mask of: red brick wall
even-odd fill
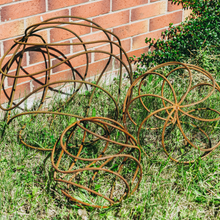
[[[88,18],[92,20],[100,25],[118,35],[126,52],[130,56],[134,55],[138,56],[147,51],[145,40],[146,37],[159,38],[162,31],[168,27],[170,23],[177,24],[184,20],[184,12],[180,6],[174,5],[167,0],[0,0],[0,58],[8,50],[13,43],[14,39],[23,35],[24,31],[28,26],[56,16],[78,16]],[[44,69],[42,53],[32,52],[26,52],[21,66],[30,73]],[[49,29],[41,32],[41,35],[45,38],[47,42],[74,42],[73,36],[61,30],[53,29]],[[97,74],[104,64],[105,55],[98,53],[93,55],[89,55],[90,63],[90,76]],[[96,40],[102,37],[95,29],[84,27],[77,30],[84,40]],[[61,65],[54,69],[52,73],[52,80],[63,78],[72,78],[67,65]],[[26,91],[33,91],[34,87],[33,83],[28,82],[29,79],[19,79],[18,84],[21,91],[23,86]],[[64,46],[59,48],[67,57],[73,53],[81,50],[80,46],[74,47]],[[85,59],[81,57],[71,63],[80,70],[84,68]],[[12,84],[11,79],[7,79],[4,83],[6,89],[10,90]],[[10,70],[13,74],[17,66],[13,64]],[[100,45],[94,49],[101,49],[105,50],[105,45]],[[5,60],[9,60],[13,50],[8,55]],[[113,66],[107,70],[111,71],[117,68]],[[37,39],[31,39],[35,43]],[[4,96],[0,102],[4,102]],[[58,61],[54,60],[53,65]],[[42,74],[39,79],[43,78]],[[62,19],[68,21],[70,19]]]

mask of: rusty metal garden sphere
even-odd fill
[[[140,133],[142,129],[146,129],[146,131],[153,130],[161,130],[161,141],[163,149],[170,159],[176,162],[186,163],[186,164],[194,162],[194,160],[180,160],[173,157],[167,149],[165,142],[165,132],[167,127],[176,125],[181,133],[187,146],[187,144],[198,151],[204,153],[200,156],[203,158],[207,156],[220,145],[220,140],[213,145],[211,140],[206,132],[196,124],[189,122],[185,122],[181,119],[186,116],[198,122],[218,122],[220,119],[220,112],[217,110],[208,106],[198,106],[208,100],[216,92],[218,99],[220,96],[220,87],[215,81],[212,75],[203,69],[197,66],[175,62],[169,62],[157,66],[149,70],[144,74],[138,77],[133,83],[129,89],[124,102],[124,116],[123,121],[126,126],[127,120],[130,121],[137,126],[136,119],[131,117],[130,112],[132,110],[131,106],[133,102],[139,100],[142,106],[148,114],[145,118],[139,125],[137,133],[138,143],[140,146]],[[183,125],[187,124],[198,130],[206,139],[208,143],[205,147],[199,147],[188,138],[184,131]],[[157,76],[160,80],[157,85],[158,91],[162,94],[146,93],[142,92],[145,83],[150,79],[147,78]],[[156,100],[157,98],[164,106],[153,111],[150,111],[143,99],[147,97],[152,97]],[[198,100],[193,100],[191,104],[187,97],[194,98],[190,93],[197,89],[205,86],[209,90],[203,98],[201,91]],[[165,123],[160,127],[145,127],[144,124],[152,117]],[[208,111],[215,114],[215,118],[204,118],[192,114],[194,113],[203,111]],[[182,81],[187,80],[188,86],[184,92],[178,97],[174,87],[183,89]],[[174,77],[180,70],[184,73],[183,78],[176,76],[179,85],[175,85],[175,80],[172,79],[172,73]],[[174,68],[163,75],[163,68],[173,66]],[[204,78],[203,82],[196,82],[200,79],[194,79],[196,74]],[[137,90],[137,95],[131,99],[132,91],[136,88]],[[167,90],[169,90],[172,100],[164,95]],[[163,111],[166,117],[159,115]],[[161,68],[162,73],[157,72]],[[182,146],[182,151],[184,151],[184,146]],[[165,85],[167,86],[165,90]],[[188,110],[187,108],[192,108]]]

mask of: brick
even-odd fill
[[[128,39],[121,41],[122,45],[122,47],[126,52],[130,50],[131,49],[130,44],[131,46],[131,39]],[[108,54],[102,53],[95,53],[95,61],[100,60],[106,58],[110,57],[109,56]],[[107,45],[103,46],[95,48],[95,50],[99,50],[103,51],[110,52],[110,45]],[[117,46],[113,45],[113,53],[114,55],[118,55],[120,53],[120,49]]]
[[[76,5],[82,3],[90,1],[88,0],[64,0],[66,1],[62,0],[55,0],[57,1],[52,0],[48,0],[48,9],[51,10],[62,8],[64,7]]]
[[[47,63],[48,61],[48,57],[46,49],[43,47],[44,48],[40,47],[36,47],[32,49],[29,53],[29,63],[32,64],[41,62],[45,61],[45,58]]]
[[[16,46],[12,49],[10,48],[16,43],[14,41],[16,38],[12,39],[3,41],[3,48],[4,54],[10,49],[11,49],[8,54],[9,55],[14,53],[18,45]]]
[[[15,44],[14,40],[17,38],[13,38],[15,39],[12,39],[4,41],[3,42],[4,53],[5,53]],[[28,38],[28,43],[43,43],[43,42],[39,37],[33,36]],[[42,31],[37,33],[37,34],[41,35],[46,41],[47,43],[47,31]],[[13,54],[18,46],[20,45],[18,44],[9,51],[8,55]],[[23,48],[23,46],[21,46],[18,52],[22,50]],[[26,49],[27,51],[29,47],[30,49],[30,46],[27,46]]]
[[[52,74],[50,77],[50,83],[63,80],[72,80],[73,78],[73,74],[71,70],[67,70],[65,71],[60,73]],[[35,90],[44,85],[45,85],[45,77],[41,77],[40,80],[38,76],[38,79],[33,80],[32,82],[33,88],[32,86],[33,90]],[[59,85],[57,84],[53,85],[49,86],[51,87],[55,87]]]
[[[69,70],[59,73],[51,75],[51,77],[50,82],[54,82],[64,80],[73,80],[74,78],[72,70]]]
[[[29,82],[35,78],[39,78],[46,75],[46,73],[45,72],[41,73],[38,74],[32,77],[30,77],[26,74],[32,74],[43,70],[46,69],[45,65],[43,62],[42,64],[38,64],[33,66],[30,66],[25,68],[21,68],[19,74],[20,76],[25,75],[27,75],[27,77],[22,78],[18,78],[17,83],[18,84],[26,82]],[[8,77],[8,86],[12,86],[14,82],[14,79],[16,78],[12,78]],[[15,71],[9,74],[12,76],[16,75],[15,74]]]
[[[26,23],[27,27],[37,23],[39,23],[48,19],[49,19],[53,17],[63,16],[67,16],[69,15],[69,11],[68,9],[64,9],[62,10],[53,12],[49,12],[45,14],[35,16],[28,18],[26,18]],[[60,21],[64,22],[67,21],[68,23],[69,19],[70,18],[61,18],[59,19],[54,20],[56,21]]]
[[[150,2],[154,2],[159,1],[161,0],[150,0]]]
[[[132,52],[127,53],[128,57],[131,58],[134,56],[136,57],[135,59],[136,61],[139,56],[140,58],[142,54],[144,54],[148,53],[149,49],[150,48],[147,47],[143,48],[131,51]],[[137,67],[135,64],[137,64],[136,62],[132,62],[133,66],[132,67],[132,71],[135,71]]]
[[[96,16],[107,13],[110,11],[110,0],[101,0],[103,1],[92,2],[88,4],[77,6],[73,7],[71,10],[71,15],[74,16],[82,17],[87,18]]]
[[[169,26],[170,23],[176,24],[181,22],[182,20],[182,11],[178,11],[178,12],[171,13],[169,14],[154,18],[150,19],[150,25],[149,30],[151,31],[162,28],[168,26]]]
[[[38,79],[34,79],[32,82],[32,87],[33,91],[46,84],[45,81],[46,83],[45,78],[45,77]]]
[[[8,52],[6,51],[8,50],[14,45],[14,39],[12,40],[8,40],[3,42],[4,48],[4,53]],[[29,54],[37,49],[36,48],[36,47],[31,46],[27,46],[26,49],[26,51],[30,51]],[[11,50],[10,50],[11,51],[7,54],[10,55],[15,52],[15,51],[18,46],[18,45],[16,46]],[[33,56],[31,56],[30,61],[31,64],[35,62],[37,62],[36,59],[33,61]],[[21,46],[17,53],[23,49],[23,46]],[[37,38],[37,42],[39,43],[42,43],[42,41],[40,42],[39,39],[40,38]],[[43,61],[43,57],[42,56],[38,62]],[[39,55],[38,53],[38,57],[40,57]],[[36,53],[35,54],[36,56]]]
[[[86,55],[81,55],[79,56],[78,56],[69,60],[70,61],[66,63],[64,63],[58,66],[53,68],[52,71],[54,73],[62,71],[67,69],[74,68],[75,68],[86,63]],[[63,60],[59,60],[58,58],[54,60],[53,59],[52,64],[53,66],[61,62]],[[89,58],[89,62],[91,62],[91,54],[88,54]],[[70,62],[70,65],[72,66],[70,66],[67,64]],[[69,57],[70,56],[66,57],[69,58]]]
[[[138,36],[137,36],[133,38],[132,46],[132,50],[144,47],[146,47],[146,43],[145,42],[146,36],[147,38],[146,34]]]
[[[18,35],[20,35],[24,33],[24,21],[22,20],[18,20],[14,21],[1,24],[0,25],[0,40],[7,38],[14,37]]]
[[[188,19],[186,18],[189,17],[192,12],[192,9],[185,9],[183,13],[184,13],[184,20]]]
[[[14,40],[18,38],[13,38],[15,39],[11,39],[9,40],[3,41],[4,53],[5,53],[15,44]],[[43,42],[40,38],[35,36],[30,36],[32,37],[29,37],[27,42],[30,43],[43,43]],[[37,32],[37,34],[39,34],[41,36],[47,41],[47,31],[40,31],[42,32]],[[18,43],[17,46],[13,47],[14,48],[10,50],[8,54],[9,55],[14,53],[16,49],[19,45]],[[18,52],[22,50],[23,47],[22,44]],[[28,48],[27,46],[26,49]]]
[[[104,60],[96,62],[89,64],[88,71],[88,75],[87,73],[86,79],[93,76],[98,75],[103,71],[106,66],[106,65],[108,61],[108,59],[107,59],[105,60]],[[86,66],[83,66],[81,67],[76,68],[76,69],[80,74],[83,78],[85,75]],[[112,65],[112,60],[107,67],[105,71],[106,72],[112,70],[113,66]],[[77,80],[81,80],[82,78],[78,77],[80,76],[76,74],[75,77],[76,75],[75,79]]]
[[[95,18],[92,20],[103,28],[109,28],[120,25],[124,24],[129,22],[129,10],[125,11],[123,11],[110,14],[104,15],[105,16],[100,16],[96,18]]]
[[[4,21],[11,20],[28,16],[45,12],[46,10],[45,0],[29,0],[31,1],[19,2],[16,4],[6,6],[2,7],[1,12],[1,20]]]
[[[17,69],[19,60],[19,57],[16,57],[12,63],[12,64],[9,70],[8,69],[8,73],[9,71],[13,71],[13,70]],[[8,63],[12,57],[13,56],[6,56],[3,61],[2,64],[2,69],[6,70],[4,69],[5,65],[8,65]],[[24,54],[21,64],[22,67],[27,65],[26,54]]]
[[[115,34],[121,39],[134,36],[135,35],[141,34],[142,33],[146,33],[148,30],[148,20],[144,20],[144,21],[137,22],[129,24],[116,28],[113,29],[113,33]]]
[[[138,57],[141,57],[141,54],[145,54],[148,53],[149,49],[150,48],[146,47],[144,48],[143,48],[131,51],[128,53],[127,54],[130,59],[132,57],[135,56],[137,60]],[[136,68],[136,66],[132,66],[132,67],[133,72]],[[137,64],[134,62],[132,62],[132,64]]]
[[[24,83],[26,84],[17,85],[16,90],[14,97],[14,100],[17,100],[18,98],[22,98],[29,94],[30,92],[30,83]],[[1,103],[5,103],[9,101],[8,97],[6,96],[10,97],[12,92],[12,88],[8,88],[6,89],[5,90],[5,91],[7,95],[7,96],[5,94],[3,90],[1,90]]]
[[[126,8],[128,8],[136,6],[143,4],[149,3],[148,2],[148,0],[134,0],[136,1],[128,0],[112,0],[112,10],[114,11]]]
[[[18,0],[1,0],[1,5],[8,3],[15,2],[16,1],[20,1]]]
[[[48,61],[47,50],[43,47],[36,47],[36,48],[29,52],[30,60],[30,64],[41,62],[45,60],[43,53],[46,57],[47,62]],[[70,47],[69,45],[65,45],[63,46],[51,46],[47,49],[49,49],[50,56],[50,60],[51,59],[58,57],[63,55],[62,54],[66,56],[67,55],[70,53]],[[64,41],[66,42],[61,42],[64,43],[70,43],[70,41]]]
[[[141,20],[142,19],[151,17],[166,13],[166,1],[161,1],[148,5],[139,7],[131,10],[131,21]]]
[[[20,84],[26,82],[30,82],[31,78],[30,77],[26,77],[24,78],[18,78],[17,80],[17,84]],[[8,81],[8,85],[10,88],[13,84],[15,80],[15,78],[7,77]],[[15,72],[11,73],[8,75],[15,75]],[[22,75],[24,74],[20,74],[18,75]]]
[[[93,33],[89,35],[85,36],[84,36],[81,38],[83,41],[84,42],[99,41],[104,40],[108,40],[108,39],[104,32],[96,32],[98,33]],[[75,52],[84,51],[84,47],[81,45],[73,45],[73,50],[74,54]],[[86,44],[86,48],[89,49],[95,46],[99,46],[107,43],[94,43],[92,44]],[[73,41],[72,39],[72,43],[79,43],[79,40],[78,39],[74,39]]]
[[[148,46],[145,42],[145,40],[147,37],[150,38],[154,39],[155,38],[156,40],[160,38],[162,38],[161,34],[164,30],[165,32],[165,29],[157,31],[156,31],[146,34],[134,37],[133,36],[132,50]]]
[[[40,37],[34,36],[30,36],[27,41],[27,43],[30,43],[34,45],[36,43],[44,43]],[[48,41],[48,37],[47,30],[42,31],[36,32],[34,33],[38,35],[40,35],[47,43]]]
[[[182,4],[181,4],[177,5],[179,4],[175,4],[171,1],[168,1],[168,12],[169,12],[182,9]]]
[[[147,53],[149,49],[150,48],[146,47],[144,48],[143,48],[131,51],[128,53],[127,52],[128,57],[133,57],[134,56],[139,57],[142,55],[140,54]]]
[[[62,29],[56,28],[50,30],[50,34],[51,42],[55,42],[63,40],[70,38],[74,38],[76,36],[70,32]],[[64,27],[69,29],[74,32],[78,35],[82,35],[90,33],[90,27],[83,26],[77,25],[71,24],[73,25],[68,25],[64,26]],[[80,22],[83,24],[88,24],[88,22]]]
[[[120,68],[120,61],[116,59],[115,58],[114,65],[114,69],[115,69],[119,70]],[[129,63],[127,62],[129,62],[124,54],[122,56],[122,60],[128,68],[129,70]],[[124,74],[126,72],[127,72],[123,64],[122,65]],[[128,58],[129,60],[129,55]]]

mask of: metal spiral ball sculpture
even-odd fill
[[[0,97],[1,103],[0,108],[5,113],[5,119],[8,125],[16,118],[25,116],[29,117],[28,121],[24,123],[19,133],[19,138],[22,144],[33,149],[52,152],[52,163],[55,169],[55,180],[64,183],[86,190],[94,197],[99,196],[106,199],[110,204],[106,204],[102,201],[97,205],[94,201],[86,202],[81,201],[72,196],[65,190],[62,191],[70,199],[82,204],[94,207],[108,207],[113,204],[119,202],[124,198],[135,192],[141,180],[142,172],[140,162],[140,152],[135,139],[124,128],[121,124],[117,122],[119,114],[118,104],[121,91],[122,81],[122,71],[127,73],[131,83],[133,81],[132,76],[132,68],[128,57],[121,45],[120,39],[114,34],[109,31],[102,28],[97,24],[87,19],[79,17],[67,16],[69,17],[58,17],[52,18],[37,24],[32,25],[27,28],[23,37],[16,39],[14,44],[4,55],[0,62],[1,80],[0,88],[3,92],[4,98]],[[53,131],[57,117],[68,117],[73,119],[71,125],[65,129],[57,141],[55,145],[49,144],[47,147],[30,144],[28,138],[31,132],[24,136],[25,131],[31,123],[34,123],[38,117],[45,117],[45,121],[41,126],[42,131],[49,123],[49,129]],[[107,172],[108,175],[116,176],[107,180],[109,184],[112,179],[111,193],[105,191],[101,193],[97,189],[93,189],[90,185],[86,187],[74,182],[74,176],[79,179],[80,173],[87,170],[94,171],[94,174],[89,181],[96,181],[101,171]],[[97,91],[104,93],[111,104],[112,110],[111,118],[90,118],[90,108]],[[119,63],[119,73],[118,90],[112,94],[98,85],[109,67],[113,59]],[[90,63],[89,54],[101,53],[107,56],[106,63],[101,71],[96,82],[92,82],[85,81],[90,75],[89,69]],[[35,72],[34,68],[29,72],[22,66],[25,53],[31,51],[37,51],[41,53],[44,58],[44,62],[45,68]],[[74,43],[67,42],[61,43],[48,43],[39,33],[47,29],[64,30],[74,38]],[[88,27],[101,32],[107,38],[96,41],[84,41],[80,35],[73,31],[75,28],[66,28],[70,26],[73,27]],[[73,103],[78,95],[85,98],[84,92],[87,92],[87,103],[82,115],[65,112],[65,106],[69,103]],[[68,139],[73,138],[76,127],[80,127],[83,138],[79,148],[75,155],[70,153],[70,149],[77,150],[78,144],[74,147],[68,148],[66,143],[63,139],[66,134],[71,130]],[[47,95],[51,92],[55,93],[68,94],[67,99],[60,105],[54,109],[48,109],[45,104]],[[68,80],[54,80],[52,70],[63,64],[67,65],[72,72],[72,79]],[[19,100],[19,83],[28,79],[37,84],[37,88]],[[104,133],[93,133],[94,138],[88,141],[86,137],[91,133],[86,127],[82,127],[82,123],[91,122],[99,127],[103,129]],[[89,159],[80,157],[84,150],[90,146],[89,153],[98,143],[102,153]],[[58,48],[63,46],[82,47],[84,51],[80,51],[67,57]],[[79,72],[72,64],[72,60],[82,57],[83,55],[86,59],[86,64],[83,72]],[[37,94],[39,101],[35,107],[30,110],[24,109],[25,101]],[[73,159],[72,165],[64,170],[60,169],[60,160],[65,155],[69,156],[70,161]],[[116,198],[114,193],[117,181],[123,181],[123,192],[120,198]],[[134,174],[124,175],[123,168],[129,166],[130,161],[134,161],[132,170]],[[103,50],[92,50],[91,47],[101,44],[108,44],[109,51]],[[73,166],[79,161],[90,162],[85,168],[78,169]],[[68,180],[61,178],[57,178],[58,173],[62,173],[65,175],[71,174],[73,176]],[[71,91],[57,89],[61,84],[65,89],[66,85],[71,85]],[[9,92],[5,83],[8,78],[12,83],[12,87]],[[16,72],[12,75],[10,71],[14,64],[17,64]],[[61,21],[58,19],[77,19],[81,21]],[[120,134],[121,140],[116,141],[114,135]],[[13,53],[11,58],[6,62],[7,54]],[[103,140],[106,142],[103,147],[99,140]],[[110,151],[116,145],[115,154]],[[57,161],[55,162],[57,154],[61,153]],[[116,38],[116,42],[111,40],[112,37]],[[11,112],[17,109],[20,111],[13,113]],[[112,162],[115,167],[111,170]],[[115,47],[118,53],[113,52]],[[44,76],[43,80],[38,76]],[[38,40],[33,43],[33,39]],[[56,60],[55,64],[51,61]]]
[[[109,31],[102,28],[97,24],[85,18],[70,16],[52,18],[30,26],[25,31],[24,36],[16,39],[14,45],[8,50],[0,61],[1,82],[0,109],[6,114],[4,119],[9,125],[16,118],[25,116],[28,118],[23,124],[18,136],[22,144],[32,149],[51,152],[51,163],[55,170],[53,179],[59,183],[63,193],[71,200],[77,202],[78,206],[85,205],[97,208],[105,208],[118,203],[136,191],[142,178],[141,155],[142,144],[141,131],[161,130],[161,140],[164,151],[174,162],[191,163],[195,160],[189,160],[174,158],[167,148],[165,137],[176,126],[182,135],[188,148],[190,146],[202,153],[201,158],[205,157],[220,145],[220,141],[214,144],[205,130],[189,120],[185,120],[186,116],[196,121],[215,123],[220,120],[220,112],[211,107],[199,106],[216,92],[219,98],[220,88],[210,73],[196,66],[175,62],[171,62],[159,65],[149,70],[144,74],[140,76],[133,82],[131,63],[117,36]],[[40,129],[46,128],[55,133],[57,125],[56,121],[57,117],[70,117],[70,122],[59,135],[57,139],[46,146],[35,145],[28,140],[32,132],[24,134],[30,124],[35,122],[37,117],[45,117]],[[112,94],[100,86],[102,80],[113,59],[119,63],[119,71],[118,90]],[[36,50],[41,53],[43,57],[45,68],[37,71],[33,68],[30,73],[22,66],[25,53]],[[108,57],[104,66],[95,82],[86,81],[90,75],[89,68],[91,64],[89,56],[97,53],[104,54]],[[104,93],[110,103],[107,107],[112,108],[112,114],[91,117],[91,107],[94,99],[98,102],[99,96],[95,96],[97,91]],[[75,40],[71,42],[49,43],[40,34],[40,32],[51,29],[65,31]],[[86,27],[99,31],[107,38],[96,41],[85,41],[70,27]],[[119,123],[119,101],[122,85],[122,75],[125,71],[131,84],[124,101],[123,112],[123,118],[124,126]],[[208,144],[201,144],[197,146],[185,133],[184,129],[185,125],[197,130],[208,140]],[[72,78],[68,80],[55,80],[53,70],[63,64],[67,65],[72,73]],[[67,95],[68,98],[52,109],[48,109],[45,104],[48,95],[58,93],[62,95]],[[19,84],[28,79],[37,84],[37,88],[31,91],[19,100]],[[206,86],[209,91],[201,100],[190,103],[187,98],[191,92]],[[81,114],[65,112],[65,107],[75,102],[79,102],[80,107],[82,99],[86,99],[87,103]],[[138,125],[135,111],[131,110],[135,101],[139,102],[148,116]],[[73,48],[80,46],[84,49],[67,57],[58,49],[63,46],[69,46]],[[178,82],[177,86],[181,87],[181,79],[185,84],[188,78],[188,86],[185,92],[181,95],[177,93],[173,76],[177,73]],[[159,77],[155,92],[159,88],[160,94],[143,92],[146,87],[150,88],[150,83],[153,77]],[[77,59],[82,56],[85,58],[86,64],[82,73],[74,67],[72,60]],[[38,96],[39,102],[30,110],[25,108],[25,102],[34,95]],[[149,128],[145,125],[152,117],[163,122],[162,126]],[[145,101],[149,97],[159,100],[163,107],[152,111],[148,108],[156,101]],[[208,111],[218,116],[213,118],[200,117],[194,113]],[[137,140],[128,132],[131,122],[137,127]],[[109,51],[92,49],[90,47],[105,43],[109,45]],[[207,79],[199,83],[194,78],[196,72]],[[174,66],[168,73],[161,73],[161,69]],[[9,91],[5,80],[9,80],[12,86]],[[10,71],[14,64],[18,66],[13,74]],[[119,55],[114,53],[113,48],[117,48]],[[7,56],[12,53],[11,58],[7,61]],[[69,19],[69,21],[62,21],[58,19]],[[111,41],[113,36],[117,41]],[[32,39],[38,39],[35,43]]]
[[[126,128],[127,128],[126,124],[130,121],[136,126],[138,126],[137,137],[139,146],[141,146],[141,130],[145,129],[146,131],[153,130],[161,130],[161,138],[162,146],[165,152],[172,161],[188,164],[193,162],[196,160],[187,160],[187,157],[183,157],[186,148],[193,147],[197,152],[202,153],[201,158],[207,157],[210,153],[220,145],[220,140],[211,140],[205,130],[197,125],[201,122],[215,123],[217,123],[220,119],[220,111],[210,107],[203,103],[207,100],[215,93],[218,100],[220,97],[220,88],[211,74],[200,67],[188,64],[184,64],[179,62],[168,62],[157,66],[149,70],[144,74],[138,77],[132,84],[127,93],[124,104],[124,116],[123,120]],[[165,135],[166,131],[170,126],[169,134],[175,126],[182,135],[183,139],[185,142],[184,146],[180,146],[181,153],[175,158],[171,155],[176,152],[169,152],[165,142]],[[132,117],[130,113],[132,110],[132,103],[139,100],[143,108],[147,112],[147,116],[139,125],[135,122],[136,118]],[[187,137],[183,128],[184,125],[191,126],[191,130],[196,129],[200,134],[200,136],[204,136],[206,140],[206,143],[200,143],[200,147],[198,146],[192,141],[193,137]],[[160,94],[152,93],[153,94],[143,92],[143,88],[150,79],[150,77],[156,77],[159,79],[157,85]],[[163,107],[151,111],[148,106],[153,104],[144,99],[150,97],[159,100]],[[145,126],[146,122],[153,117],[157,120],[162,121],[163,125],[159,127],[151,127]],[[193,92],[204,87],[208,90],[203,96],[203,92],[199,90],[199,100],[192,100],[195,95],[189,93]],[[214,114],[214,118],[208,118],[210,114],[206,114],[207,118],[203,118],[204,112]],[[132,93],[135,88],[137,89],[137,95],[131,99]],[[174,67],[166,73],[163,69],[171,67]],[[181,91],[179,95],[177,95],[177,91],[175,91],[174,86]],[[187,117],[194,120],[193,122],[182,119]],[[187,91],[183,92],[184,86]],[[202,113],[199,115],[193,114],[195,113]],[[185,80],[185,85],[180,84],[184,82]],[[164,113],[164,115],[159,115],[160,113]],[[213,141],[216,142],[213,147]],[[213,127],[211,133],[212,133],[214,128]]]

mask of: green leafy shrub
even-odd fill
[[[220,0],[211,0],[207,1],[201,0],[171,0],[175,4],[182,4],[184,8],[191,8],[192,12],[191,16],[186,21],[182,22],[180,26],[174,26],[171,22],[169,29],[162,33],[162,38],[157,40],[149,38],[146,38],[145,41],[151,49],[147,54],[142,54],[138,59],[138,68],[139,72],[143,71],[142,66],[146,70],[149,66],[171,61],[183,61],[187,59],[192,56],[197,56],[197,51],[208,47],[210,52],[213,53],[213,51],[217,54],[219,54],[220,36]]]

